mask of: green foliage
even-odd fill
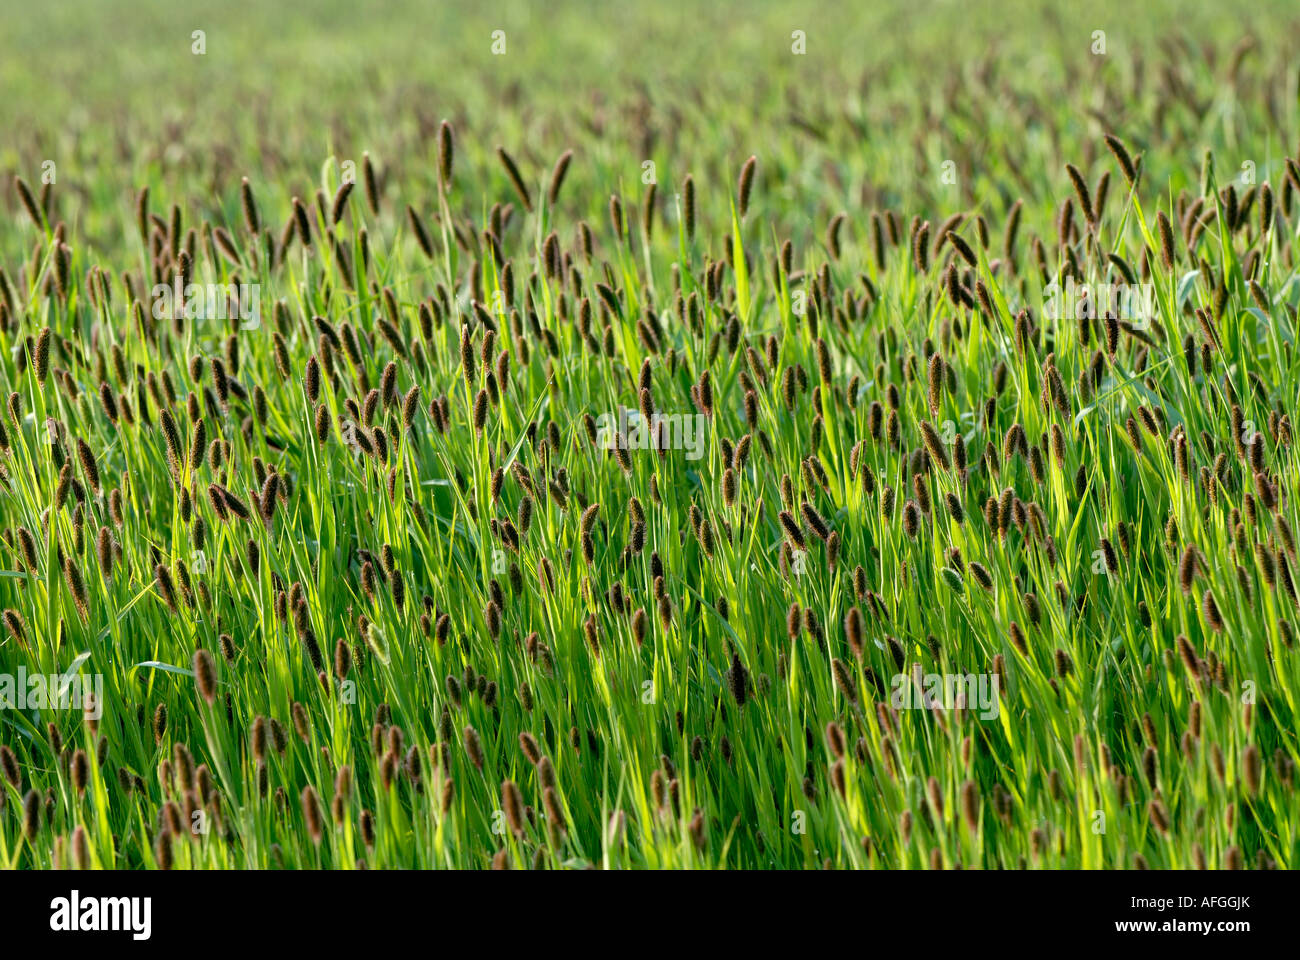
[[[0,533],[0,676],[57,675],[102,685],[102,715],[31,706],[0,710],[0,863],[10,868],[595,867],[1294,867],[1300,655],[1295,649],[1297,315],[1296,19],[1288,3],[1179,12],[1111,3],[1068,12],[1035,3],[1012,24],[975,11],[831,4],[793,20],[783,4],[696,12],[565,5],[470,12],[404,2],[377,18],[360,5],[223,5],[202,17],[150,1],[136,18],[112,1],[89,13],[53,5],[7,22],[0,169],[24,182],[0,199]],[[1079,319],[1049,309],[1052,290],[1147,283],[1151,316]],[[622,408],[663,414],[665,449],[607,445]],[[219,317],[178,315],[156,292],[180,275],[218,294]],[[970,678],[966,704],[897,697],[915,678]],[[455,137],[451,178],[439,175],[443,118]],[[1133,189],[1104,135],[1114,134],[1139,170]],[[737,180],[749,156],[758,158],[747,210]],[[683,221],[685,176],[696,184],[694,231]],[[551,170],[566,149],[574,155],[557,190]],[[240,196],[245,176],[257,211],[254,230]],[[1156,217],[1170,218],[1171,262]]]

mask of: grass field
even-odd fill
[[[1300,10],[1280,0],[1234,8],[1105,2],[1070,11],[1028,1],[1009,14],[981,4],[682,5],[214,4],[195,14],[155,0],[0,9],[0,864],[10,868],[1292,868],[1300,858],[1297,448],[1300,213]]]

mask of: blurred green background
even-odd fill
[[[232,219],[240,176],[249,176],[269,210],[286,217],[290,195],[314,192],[327,157],[357,161],[369,149],[390,185],[402,183],[409,203],[431,182],[437,124],[445,117],[455,123],[466,182],[491,185],[495,193],[465,197],[469,210],[510,194],[491,150],[500,142],[513,151],[529,181],[540,182],[561,150],[576,149],[572,176],[602,189],[567,191],[573,214],[593,215],[620,184],[636,193],[644,160],[654,160],[659,182],[676,184],[691,171],[702,188],[703,217],[726,212],[710,203],[708,189],[728,190],[744,157],[759,155],[761,195],[781,201],[778,226],[798,235],[840,209],[898,204],[927,217],[973,206],[999,216],[1015,199],[982,175],[983,165],[1010,162],[1028,199],[1049,185],[1064,190],[1063,162],[1087,163],[1102,152],[1101,132],[1113,128],[1147,156],[1147,172],[1161,182],[1177,169],[1195,170],[1204,147],[1235,152],[1264,169],[1300,143],[1296,104],[1300,9],[1291,0],[1263,0],[1246,5],[1106,2],[1081,5],[932,2],[683,5],[666,3],[211,3],[103,0],[92,3],[4,3],[0,13],[0,172],[38,182],[43,160],[58,165],[57,215],[76,223],[96,246],[111,246],[126,235],[130,197],[146,181],[159,202],[207,204],[199,213]],[[955,197],[938,179],[945,159],[960,171]],[[0,247],[8,255],[24,250],[12,230],[3,230]],[[991,113],[977,91],[992,93],[1007,110]],[[495,30],[505,31],[505,55],[492,53]],[[796,29],[805,32],[806,54],[792,53]],[[204,30],[205,55],[192,53],[195,30]],[[3,210],[18,211],[12,190],[4,190]],[[1095,31],[1105,31],[1105,54],[1095,54]]]

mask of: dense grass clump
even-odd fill
[[[1297,255],[1300,254],[1299,24],[1283,4],[1255,4],[1253,27],[1200,12],[1182,20],[1185,36],[1157,39],[1161,13],[1126,8],[1097,50],[1091,22],[1037,13],[1016,30],[974,16],[968,24],[905,26],[902,14],[830,7],[804,25],[761,3],[745,20],[605,15],[561,4],[551,25],[503,14],[501,23],[411,9],[400,35],[380,35],[346,9],[329,26],[292,22],[268,41],[279,55],[338,52],[316,88],[253,41],[260,11],[235,5],[206,27],[207,54],[186,50],[192,26],[161,6],[137,43],[138,62],[97,68],[56,57],[43,73],[46,101],[7,98],[0,208],[0,676],[54,676],[53,692],[96,690],[94,709],[31,701],[0,711],[0,862],[9,867],[1291,867],[1297,863]],[[129,75],[205,122],[185,130],[122,86]],[[638,83],[615,53],[632,35],[659,55],[652,84]],[[893,33],[864,67],[854,65],[862,25]],[[447,28],[437,69],[409,46]],[[88,43],[102,24],[40,14]],[[37,97],[20,61],[0,75]],[[245,87],[259,76],[277,81],[273,99]],[[70,113],[69,88],[96,109]],[[562,71],[541,44],[553,31]]]

